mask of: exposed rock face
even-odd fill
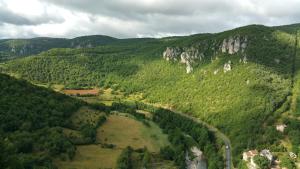
[[[198,50],[192,47],[193,48],[188,48],[184,49],[184,53],[183,51],[180,56],[181,58],[181,63],[193,62],[197,59],[201,60],[200,61],[202,60],[204,56],[202,52],[201,55]]]
[[[235,36],[231,36],[223,40],[220,47],[220,42],[215,41],[217,40],[210,41],[206,41],[196,44],[192,47],[185,47],[181,48],[177,47],[167,47],[165,51],[163,53],[163,58],[168,61],[180,61],[180,63],[186,64],[186,72],[190,74],[193,70],[193,63],[198,62],[196,61],[201,61],[206,57],[211,59],[211,62],[215,61],[213,60],[218,60],[218,55],[217,55],[219,52],[224,53],[232,54],[241,53],[243,58],[240,59],[240,63],[247,63],[247,60],[246,53],[244,53],[247,46],[247,41],[248,41],[247,37],[242,37],[239,35]],[[230,71],[231,69],[231,62],[224,64],[224,72]],[[205,56],[204,53],[205,53],[210,56]],[[215,74],[219,73],[217,71],[213,73]]]
[[[181,54],[181,50],[179,48],[175,48],[167,47],[168,48],[164,51],[163,56],[163,58],[167,60],[167,61],[171,61],[172,60],[177,61],[177,59],[180,55]]]
[[[188,153],[186,155],[186,159],[187,169],[207,169],[207,165],[204,159],[202,151],[201,151],[196,147],[192,147],[191,150],[192,155],[190,156],[194,156],[194,159],[191,159]]]
[[[34,47],[32,46],[25,45],[20,48],[18,48],[14,46],[12,46],[10,50],[11,50],[11,52],[19,55],[23,55],[27,54],[27,50],[28,51]]]
[[[246,64],[247,62],[247,58],[245,54],[244,57],[242,59],[241,58],[239,62],[242,63]]]
[[[228,39],[224,39],[222,45],[221,44],[221,49],[222,53],[226,53],[233,54],[240,52],[238,51],[244,52],[247,46],[247,40],[246,36],[245,38],[239,37],[241,36],[237,36],[235,37],[229,37]]]
[[[186,71],[188,74],[192,72],[193,70],[193,69],[190,63],[188,62],[187,61],[186,66],[187,64]]]
[[[231,61],[228,61],[228,63],[225,63],[224,66],[223,70],[224,72],[225,73],[229,71],[231,71],[232,67],[231,69]]]
[[[167,47],[167,48],[163,53],[163,58],[167,60],[168,61],[178,61],[180,58],[180,62],[184,64],[186,64],[186,71],[187,73],[191,73],[193,70],[192,63],[194,63],[198,58],[200,61],[204,58],[204,54],[203,53],[199,53],[198,49],[197,49],[193,47],[189,48],[185,48],[181,49],[176,47],[175,48]]]

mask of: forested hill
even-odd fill
[[[45,51],[54,48],[89,48],[94,47],[99,45],[103,45],[113,43],[118,41],[118,39],[107,36],[99,35],[95,35],[93,36],[86,36],[78,37],[73,39],[55,38],[50,38],[44,37],[29,39],[8,39],[0,40],[0,61],[12,59],[14,58],[27,56],[37,54],[43,51]]]
[[[6,75],[0,74],[0,141],[0,147],[1,151],[0,156],[0,168],[13,168],[17,169],[28,168],[42,168],[42,166],[53,169],[51,161],[52,157],[61,154],[66,154],[72,157],[75,153],[75,146],[64,136],[60,127],[68,125],[69,121],[68,119],[71,114],[78,109],[81,104],[80,102],[61,94],[56,93],[48,89],[37,87],[23,80],[17,80]]]
[[[296,32],[298,25],[275,27],[268,27],[260,25],[252,25],[214,34],[202,34],[180,37],[169,37],[158,39],[137,39],[98,46],[93,48],[65,49],[53,49],[42,52],[36,55],[4,62],[0,66],[0,70],[6,73],[12,74],[36,83],[51,84],[61,84],[68,88],[99,87],[111,88],[116,91],[122,91],[126,94],[138,94],[143,97],[139,100],[149,103],[158,103],[196,117],[216,127],[226,134],[231,139],[235,165],[238,161],[243,151],[248,149],[276,147],[280,139],[274,125],[279,122],[281,115],[289,110],[292,96],[294,75],[300,66],[298,62],[299,56],[294,53],[299,47],[296,42]]]

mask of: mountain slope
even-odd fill
[[[142,93],[144,102],[159,103],[197,117],[215,126],[228,135],[232,142],[234,159],[236,164],[242,151],[249,148],[263,148],[275,144],[278,139],[272,135],[275,131],[273,125],[280,114],[288,109],[291,90],[295,42],[295,35],[287,31],[283,31],[274,27],[267,27],[259,25],[252,25],[215,34],[202,34],[183,37],[174,37],[146,40],[136,40],[129,43],[121,43],[86,49],[55,49],[33,56],[8,62],[2,68],[4,72],[13,73],[34,82],[43,83],[63,84],[67,87],[87,87],[95,86],[110,87],[116,90],[121,90],[127,93]],[[188,69],[189,74],[185,73]]]
[[[25,168],[48,167],[52,168],[51,157],[60,155],[61,154],[67,154],[71,157],[75,152],[75,147],[64,135],[59,127],[66,126],[69,122],[67,118],[75,111],[77,110],[81,103],[75,100],[61,94],[58,94],[50,90],[34,86],[22,80],[17,80],[6,75],[0,74],[0,96],[0,144],[1,150],[0,161],[1,165],[0,168]]]

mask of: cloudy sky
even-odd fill
[[[215,32],[250,24],[278,25],[294,23],[300,22],[300,0],[0,0],[0,38],[26,38],[42,36],[61,37],[65,37],[70,38],[78,36],[96,34],[102,34],[120,38],[135,37],[158,37],[176,35],[183,35],[207,32]]]

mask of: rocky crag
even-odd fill
[[[168,61],[172,61],[176,62],[178,61],[181,63],[186,65],[186,73],[191,73],[193,70],[193,64],[199,62],[200,62],[206,58],[211,58],[209,59],[215,58],[217,54],[222,53],[226,53],[231,55],[234,54],[240,53],[242,57],[241,56],[240,62],[247,63],[247,57],[245,53],[245,51],[247,47],[248,42],[248,38],[247,37],[235,36],[231,36],[218,43],[214,42],[213,41],[212,45],[207,45],[204,47],[199,46],[199,44],[191,47],[167,47],[165,51],[163,53],[163,58]],[[231,61],[229,60],[228,62],[224,64],[224,68],[223,68],[225,73],[231,70],[232,69],[231,65]],[[206,54],[206,53],[210,53],[211,54]],[[209,51],[211,52],[206,52]]]

